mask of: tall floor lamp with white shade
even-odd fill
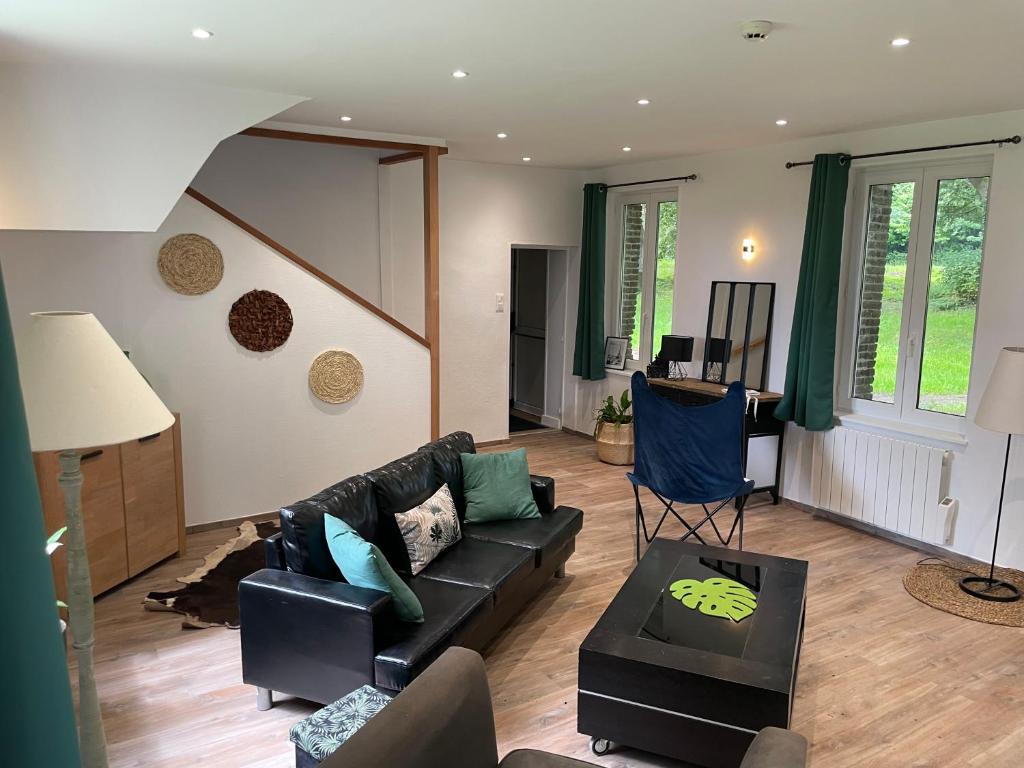
[[[96,318],[88,312],[47,312],[33,314],[17,345],[20,379],[33,451],[59,451],[61,473],[58,480],[64,494],[68,531],[67,554],[69,619],[78,666],[79,688],[79,734],[83,768],[106,768],[106,745],[93,669],[94,620],[92,590],[81,506],[82,473],[80,467],[80,449],[125,442],[160,432],[172,425],[175,419]]]
[[[1006,434],[1007,438],[992,557],[988,576],[969,576],[961,579],[960,586],[963,591],[980,599],[1001,602],[1013,602],[1020,599],[1021,593],[1017,587],[995,577],[995,566],[1001,517],[1006,487],[1006,480],[1009,464],[1012,436],[1024,434],[1024,347],[1006,347],[1001,349],[994,369],[975,416],[975,423],[986,429]]]

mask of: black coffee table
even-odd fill
[[[656,538],[581,646],[579,656],[578,732],[591,736],[594,754],[603,754],[611,741],[712,768],[736,768],[757,731],[766,726],[789,727],[804,622],[807,562]]]

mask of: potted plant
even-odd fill
[[[52,534],[46,541],[45,550],[47,556],[51,556],[63,545],[60,540],[67,531],[67,527],[64,526]],[[62,618],[58,618],[62,639],[65,639],[66,635],[67,624]],[[59,600],[56,603],[58,609],[67,609],[67,604]]]
[[[597,456],[603,462],[616,465],[631,465],[634,461],[634,436],[629,393],[628,389],[623,391],[617,402],[613,396],[609,395],[600,407],[594,411],[596,421],[594,435],[597,445]]]

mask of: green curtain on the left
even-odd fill
[[[781,420],[790,420],[811,431],[831,430],[834,420],[834,376],[838,296],[844,223],[849,171],[849,157],[839,154],[820,154],[814,158],[795,310],[791,333],[784,394],[774,413]]]
[[[44,552],[46,535],[31,451],[3,280],[0,271],[0,488],[4,488],[2,502],[4,553],[0,560],[0,614],[6,618],[0,636],[0,656],[4,665],[4,715],[0,719],[0,741],[3,745],[4,764],[12,766],[58,766],[72,768],[80,763],[68,670],[60,635],[55,595],[49,562]]]
[[[607,186],[603,184],[587,184],[584,188],[584,203],[577,320],[573,370],[573,374],[587,380],[605,379],[604,354],[604,327],[606,212]]]

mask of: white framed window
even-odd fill
[[[612,264],[609,298],[609,335],[627,337],[627,368],[641,369],[652,360],[660,347],[661,335],[672,333],[672,311],[677,249],[678,204],[677,191],[668,191],[614,195],[609,202],[612,221],[609,253]]]
[[[847,248],[847,298],[843,320],[841,372],[837,402],[848,412],[962,433],[968,400],[987,218],[991,159],[955,163],[866,169],[853,177],[853,217]]]

